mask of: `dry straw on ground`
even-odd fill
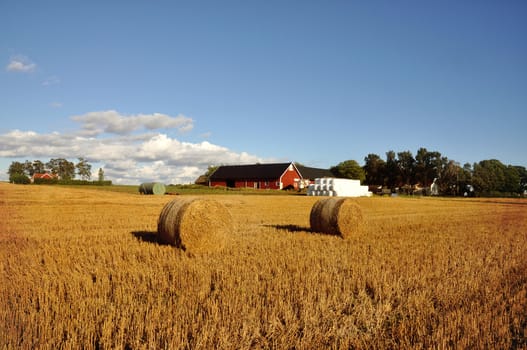
[[[362,231],[363,219],[361,207],[352,200],[347,198],[328,198],[317,201],[313,206],[310,215],[310,221],[311,231],[318,232],[334,235],[339,235],[345,238],[358,234]]]
[[[224,205],[214,200],[194,198],[178,198],[166,204],[162,210],[158,220],[158,230],[159,240],[164,243],[170,244],[192,252],[216,251],[222,249],[233,229],[233,223],[231,215]]]
[[[153,243],[161,210],[173,197],[111,192],[112,187],[70,187],[15,185],[0,182],[0,349],[291,349],[527,349],[527,199],[406,197],[380,197],[352,199],[363,211],[363,234],[352,239],[337,239],[333,236],[309,234],[309,212],[319,197],[225,194],[203,195],[198,198],[213,199],[226,206],[236,224],[221,254],[188,254],[171,246]]]

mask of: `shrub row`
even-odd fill
[[[100,181],[78,180],[73,179],[69,180],[47,179],[38,179],[38,178],[34,180],[34,184],[47,184],[68,185],[87,185],[104,186],[108,186],[112,185],[112,181]]]
[[[10,176],[9,181],[16,184],[28,184],[30,183],[30,179],[26,176],[22,174],[14,174]]]

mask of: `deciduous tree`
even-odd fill
[[[503,191],[506,183],[506,166],[498,160],[494,159],[483,160],[478,163],[475,163],[473,167],[473,183],[477,192],[486,194],[490,194],[493,192]]]
[[[399,171],[400,178],[402,183],[399,185],[409,185],[413,184],[414,180],[415,164],[415,160],[412,154],[412,152],[409,151],[397,152],[397,163]]]
[[[42,161],[38,160],[34,160],[33,163],[33,167],[34,173],[45,173],[46,170],[45,165]]]
[[[388,187],[393,188],[397,186],[399,182],[399,177],[400,175],[395,152],[392,150],[386,152],[386,156],[385,175],[386,180],[385,182]]]
[[[337,177],[353,179],[359,179],[362,183],[365,179],[365,173],[363,168],[354,160],[346,160],[333,167],[330,168],[330,171]]]
[[[416,160],[415,171],[415,179],[424,186],[429,186],[433,182],[434,178],[438,178],[441,170],[442,162],[441,153],[436,151],[431,152],[424,148],[420,148],[417,152],[415,159]]]
[[[364,158],[365,164],[363,168],[364,169],[366,178],[365,182],[370,185],[385,185],[385,168],[386,164],[384,160],[380,158],[380,156],[376,154],[368,154],[368,156]]]
[[[458,178],[461,167],[456,162],[452,160],[448,161],[446,157],[442,158],[445,163],[441,170],[440,175],[438,179],[439,193],[449,195],[456,195],[458,188]]]
[[[79,162],[74,166],[77,168],[77,174],[84,180],[89,180],[91,177],[91,166],[87,161],[86,159],[81,157],[82,158],[78,158]]]
[[[19,161],[15,161],[13,162],[12,162],[8,170],[9,180],[11,182],[16,182],[15,180],[19,179],[22,176],[26,176],[24,163],[18,162]]]
[[[62,158],[57,159],[51,159],[46,165],[50,170],[52,174],[58,175],[60,179],[67,180],[72,180],[75,176],[75,167],[74,163],[70,162]]]
[[[28,160],[26,160],[24,164],[25,173],[30,177],[32,177],[35,172],[34,168],[33,163]]]
[[[102,168],[99,168],[98,175],[98,181],[100,182],[104,181],[104,172]]]

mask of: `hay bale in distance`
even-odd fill
[[[363,228],[363,218],[362,211],[359,205],[349,198],[328,198],[317,201],[312,207],[310,215],[310,226],[312,231],[334,235],[339,235],[344,238],[348,238],[354,235],[361,233]]]
[[[233,221],[230,213],[225,206],[215,200],[195,198],[177,198],[166,204],[160,214],[158,221],[158,237],[160,242],[173,245],[180,248],[193,252],[200,252],[221,250],[233,229]]]
[[[166,190],[165,185],[161,183],[151,182],[153,183],[144,183],[140,184],[139,189],[139,193],[142,194],[148,194],[161,195],[165,194]]]

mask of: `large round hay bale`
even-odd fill
[[[310,215],[310,225],[312,231],[334,235],[339,235],[345,238],[351,237],[353,235],[361,233],[363,228],[363,220],[362,211],[359,205],[349,198],[328,198],[317,201],[313,206]]]
[[[140,184],[139,189],[139,193],[142,194],[148,194],[161,195],[165,194],[166,190],[165,185],[161,183],[153,182],[151,183],[144,183]]]
[[[215,200],[194,198],[178,198],[166,204],[162,210],[158,220],[158,236],[160,242],[173,245],[192,252],[217,251],[223,247],[233,229],[233,220],[227,208]]]

